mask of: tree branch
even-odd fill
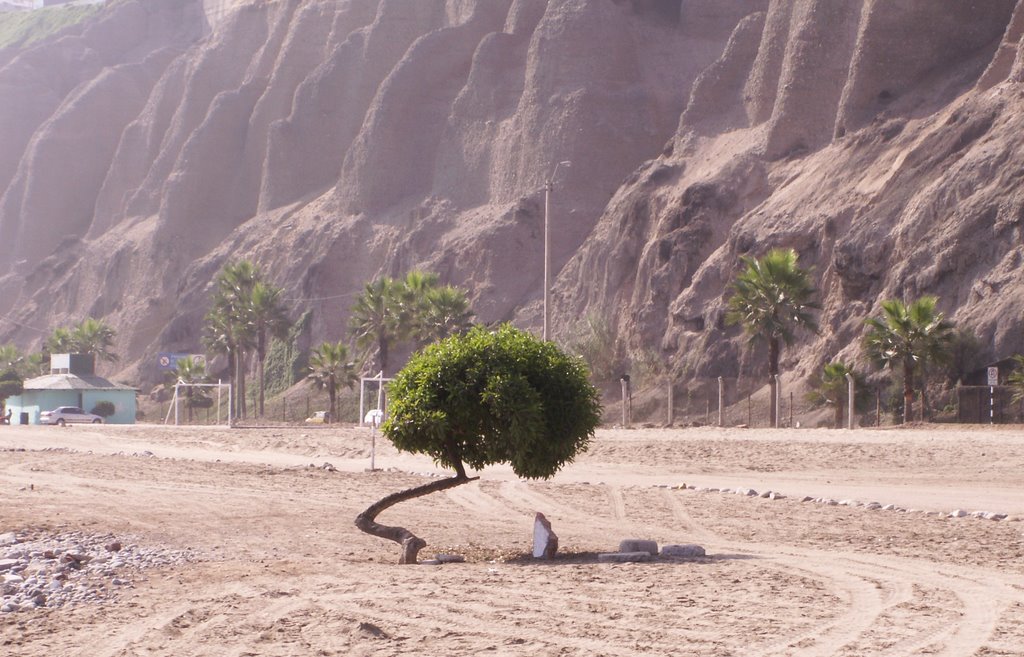
[[[461,485],[479,479],[479,477],[466,477],[463,471],[461,474],[391,494],[373,504],[357,516],[354,524],[363,532],[398,543],[403,548],[399,564],[416,564],[418,552],[428,544],[405,528],[382,525],[376,522],[377,515],[397,503]]]

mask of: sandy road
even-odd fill
[[[355,430],[273,429],[230,431],[152,428],[11,428],[0,433],[0,531],[34,529],[110,532],[144,543],[193,548],[202,558],[194,564],[146,572],[113,603],[0,616],[0,653],[23,656],[248,655],[660,655],[813,656],[842,655],[1024,655],[1024,555],[1020,522],[943,518],[757,498],[656,487],[681,481],[805,492],[856,490],[858,499],[885,502],[918,499],[939,510],[977,500],[978,507],[1014,512],[1023,489],[1024,440],[1012,432],[834,432],[640,431],[601,432],[590,453],[549,482],[522,482],[500,467],[486,471],[480,481],[396,507],[381,519],[413,528],[431,543],[427,550],[465,553],[470,563],[437,567],[397,567],[395,549],[351,528],[352,517],[381,495],[421,481],[433,464],[380,446],[378,464],[394,471],[367,473],[368,435]],[[594,563],[593,552],[611,550],[626,537],[702,544],[710,556],[702,560],[613,565]],[[525,560],[533,512],[544,511],[560,536],[564,557],[551,564]],[[304,466],[331,461],[338,473]]]

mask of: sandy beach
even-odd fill
[[[0,431],[0,534],[15,534],[20,543],[0,548],[0,554],[68,536],[123,543],[124,553],[188,555],[176,562],[119,570],[117,586],[97,575],[97,600],[0,613],[0,654],[24,657],[403,655],[711,655],[715,656],[1024,655],[1024,432],[1019,428],[929,426],[882,430],[637,429],[599,431],[589,451],[549,481],[520,481],[506,468],[487,469],[473,483],[396,506],[379,520],[407,527],[429,543],[419,556],[462,554],[466,563],[399,567],[397,546],[360,533],[352,524],[356,514],[383,495],[445,475],[427,459],[400,454],[378,436],[374,458],[378,471],[370,472],[371,431],[352,427],[182,428],[140,425],[132,427],[3,427]],[[707,557],[620,564],[599,563],[596,556],[631,538],[702,545]],[[549,563],[530,558],[534,513],[544,512],[560,539],[559,557]],[[989,520],[971,515],[977,511],[1005,519]]]

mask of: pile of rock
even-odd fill
[[[59,607],[98,602],[115,597],[119,589],[132,586],[134,578],[147,569],[180,564],[195,560],[192,550],[171,550],[160,548],[144,548],[109,534],[102,535],[71,532],[56,534],[20,534],[9,532],[0,535],[0,613],[27,611],[40,607]]]
[[[640,539],[626,539],[621,541],[617,552],[603,553],[598,554],[598,561],[612,563],[643,562],[652,560],[659,555],[666,558],[697,558],[706,556],[704,548],[698,545],[690,544],[675,544],[662,546],[659,553],[657,541]]]

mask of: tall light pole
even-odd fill
[[[571,161],[562,161],[556,164],[545,184],[544,211],[544,265],[543,296],[543,319],[542,340],[548,340],[550,284],[550,245],[549,228],[550,206],[550,196],[553,190],[553,182],[559,167],[563,166],[567,167],[571,166]]]

